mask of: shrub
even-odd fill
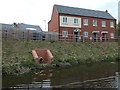
[[[33,64],[35,64],[33,60],[25,60],[21,61],[21,62],[20,66],[24,67],[28,67],[29,68],[33,66],[35,65]]]

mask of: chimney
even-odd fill
[[[107,13],[108,13],[108,10],[104,11]]]

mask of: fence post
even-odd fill
[[[120,90],[120,77],[119,72],[114,73],[116,74],[115,81],[116,79],[116,88],[119,90]]]

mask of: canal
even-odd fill
[[[27,74],[15,76],[13,75],[3,75],[2,80],[2,86],[3,90],[7,88],[11,88],[15,90],[31,90],[38,89],[38,90],[42,88],[47,88],[49,90],[53,90],[55,88],[116,88],[118,84],[117,84],[118,82],[116,74],[117,71],[118,73],[118,63],[110,62],[103,62],[101,63],[91,64],[81,65],[77,65],[71,66],[64,68],[56,67],[55,69],[51,69],[47,68],[47,69],[40,70],[33,72],[31,72]]]

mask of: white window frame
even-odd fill
[[[102,27],[106,27],[106,21],[102,21]]]
[[[84,32],[84,37],[88,37],[88,32]]]
[[[63,17],[62,21],[65,25],[68,21],[68,18],[67,17]]]
[[[73,20],[73,24],[78,24],[79,23],[78,18],[74,18]]]
[[[62,31],[62,37],[68,37],[68,31]]]
[[[114,33],[110,33],[110,38],[113,39],[114,37]]]
[[[110,27],[113,28],[114,28],[114,22],[112,20],[110,23]]]
[[[93,21],[93,26],[97,26],[97,20],[95,18]]]
[[[84,26],[88,26],[88,19],[84,19],[83,22]]]

